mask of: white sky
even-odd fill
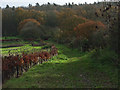
[[[29,6],[27,5],[32,4],[34,6],[36,2],[37,4],[37,1],[40,5],[44,4],[48,4],[46,3],[48,2],[52,3],[50,4],[55,3],[61,5],[62,5],[69,2],[71,3],[74,2],[75,4],[87,2],[88,3],[92,3],[100,1],[103,1],[101,0],[0,0],[0,7],[3,7],[1,8],[6,7],[7,3],[10,7],[15,6],[15,7],[20,6]]]

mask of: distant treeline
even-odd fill
[[[37,2],[35,6],[32,6],[30,3],[28,7],[19,7],[15,8],[14,6],[10,8],[7,4],[6,8],[2,9],[2,26],[3,24],[2,31],[2,35],[5,36],[21,36],[23,39],[30,38],[46,40],[50,39],[55,41],[59,43],[63,43],[66,44],[71,47],[75,48],[79,48],[84,51],[89,50],[95,48],[102,48],[110,46],[111,47],[115,49],[113,50],[117,50],[118,38],[118,12],[119,3],[110,3],[97,2],[99,3],[90,4],[84,3],[86,4],[80,4],[78,5],[73,3],[71,4],[69,3],[61,6],[54,3],[52,4],[48,3],[48,4],[39,5]]]

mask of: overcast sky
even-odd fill
[[[100,1],[103,1],[101,0],[0,0],[0,7],[4,8],[5,6],[6,8],[7,3],[10,7],[15,6],[15,7],[20,6],[29,6],[27,5],[32,4],[34,6],[36,2],[37,4],[37,1],[40,5],[44,4],[48,4],[46,3],[48,2],[52,3],[50,4],[55,3],[61,5],[62,5],[69,2],[71,3],[74,2],[75,4],[87,2],[88,3],[92,3]]]

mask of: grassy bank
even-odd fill
[[[103,64],[99,62],[94,62],[95,58],[91,57],[93,56],[93,51],[89,52],[84,52],[84,53],[77,50],[73,50],[63,45],[57,44],[56,45],[56,46],[59,50],[59,55],[54,57],[47,62],[40,65],[37,65],[28,70],[30,71],[24,73],[23,76],[22,76],[18,78],[13,78],[5,83],[3,86],[3,88],[116,88],[118,83],[118,73],[117,68],[113,65],[107,64]],[[95,60],[99,60],[101,59],[97,59]],[[103,52],[102,50],[101,52]],[[101,57],[103,57],[102,55]]]

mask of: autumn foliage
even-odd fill
[[[25,19],[33,18],[40,22],[40,23],[44,23],[44,21],[45,13],[43,11],[39,11],[31,9],[32,10],[26,10],[22,8],[18,8],[15,10],[15,14],[17,22],[19,23]]]
[[[39,26],[40,24],[37,20],[33,19],[25,19],[19,23],[18,31],[19,29],[19,31],[23,28],[26,23],[31,22],[35,23],[35,25]]]
[[[57,12],[57,17],[59,22],[57,23],[59,23],[59,27],[63,30],[67,30],[71,31],[75,28],[73,27],[76,27],[76,25],[80,24],[86,21],[85,20],[85,19],[81,17],[76,15],[74,11],[71,9],[68,8],[66,9],[61,10],[63,11]]]
[[[96,21],[88,20],[90,21],[80,24],[78,24],[78,26],[74,28],[74,30],[76,33],[76,37],[80,38],[81,37],[87,38],[88,39],[92,33],[96,31],[101,28],[103,28],[101,29],[105,28],[105,25],[101,22],[94,22]]]
[[[9,56],[2,57],[2,72],[3,78],[2,76],[3,83],[10,78],[12,77],[10,76],[14,76],[15,73],[17,78],[18,77],[23,74],[23,71],[28,71],[28,69],[37,64],[42,64],[42,63],[47,61],[54,56],[55,56],[59,53],[58,52],[57,48],[53,45],[50,49],[50,52],[46,51],[36,52],[29,53],[31,54],[25,53],[23,51],[22,55],[16,54],[18,55],[13,56],[15,55],[10,55],[9,53]]]

